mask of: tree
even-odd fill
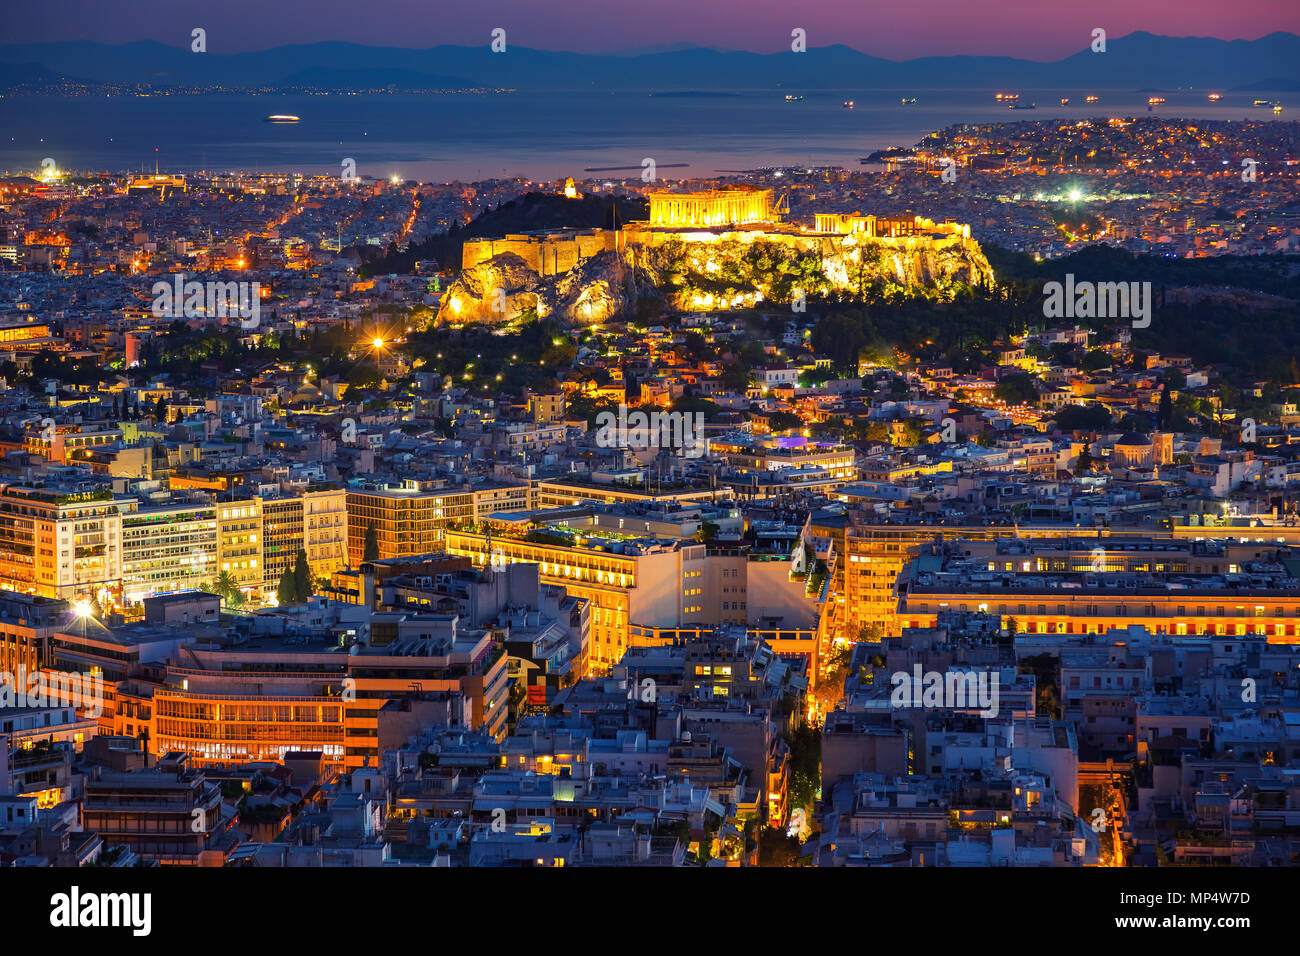
[[[849,316],[838,314],[827,317],[819,322],[813,329],[811,338],[813,347],[817,352],[827,355],[840,367],[856,369],[860,352],[868,344],[861,325]]]
[[[1110,424],[1111,418],[1110,414],[1104,406],[1096,404],[1085,406],[1069,404],[1061,407],[1055,414],[1055,422],[1062,432],[1069,432],[1077,430],[1096,431],[1106,428]]]
[[[1005,377],[995,386],[994,393],[995,397],[1008,404],[1035,404],[1038,396],[1033,377],[1025,373],[1015,373]]]
[[[830,712],[843,696],[845,682],[849,674],[849,669],[852,653],[852,644],[837,648],[827,659],[824,664],[826,672],[824,676],[819,675],[811,696],[817,701],[819,711],[824,715]]]
[[[717,524],[706,520],[701,522],[701,524],[695,535],[695,540],[702,542],[706,542],[713,539],[717,534],[720,529]]]
[[[216,579],[200,587],[206,592],[220,596],[229,606],[237,606],[243,603],[244,597],[235,578],[229,571],[222,571]]]
[[[797,837],[788,836],[785,831],[779,828],[768,826],[759,830],[759,867],[792,867],[797,864],[800,853],[800,845]]]
[[[297,603],[304,603],[310,599],[313,589],[313,578],[305,550],[300,549],[297,553],[293,570],[295,598]]]
[[[788,795],[789,805],[792,810],[797,808],[810,809],[815,803],[817,790],[822,786],[821,771],[821,731],[804,723],[794,729],[786,741],[790,751]]]
[[[794,413],[779,410],[768,414],[768,424],[771,431],[775,433],[799,428],[803,423],[802,419]]]
[[[884,639],[885,631],[883,624],[877,620],[871,622],[863,623],[860,627],[857,642],[867,642],[878,643]]]
[[[683,342],[683,351],[688,361],[702,362],[712,357],[714,352],[700,332],[692,330],[686,333]]]
[[[282,573],[279,579],[276,590],[277,603],[281,606],[297,603],[297,591],[293,569],[286,568]]]
[[[1108,367],[1112,364],[1109,355],[1101,349],[1093,349],[1088,352],[1083,361],[1082,366],[1085,371],[1092,372]]]
[[[1168,431],[1171,425],[1173,416],[1172,401],[1168,381],[1162,386],[1157,418],[1159,430]]]
[[[922,427],[927,423],[922,419],[911,417],[901,423],[901,430],[898,434],[897,447],[914,447],[920,444],[922,440]]]
[[[734,392],[744,392],[749,386],[751,379],[751,368],[747,363],[739,360],[728,363],[723,369],[720,378],[725,388]]]
[[[1089,451],[1086,446],[1080,452],[1077,458],[1074,474],[1077,475],[1084,474],[1092,471],[1093,467],[1093,462]]]
[[[379,560],[380,554],[376,525],[371,521],[366,528],[363,546],[363,561],[374,561]]]

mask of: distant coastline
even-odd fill
[[[801,90],[894,89],[913,97],[920,90],[987,88],[1030,90],[1096,87],[1102,80],[1108,89],[1286,90],[1300,87],[1300,35],[1279,31],[1251,40],[1161,36],[1138,31],[1109,40],[1102,71],[1088,47],[1058,60],[1042,61],[1012,56],[947,55],[895,60],[868,54],[844,44],[810,46],[804,54],[722,51],[699,47],[621,56],[599,55],[511,46],[502,56],[483,46],[445,45],[422,49],[349,43],[312,43],[235,53],[208,52],[199,57],[186,48],[148,40],[115,45],[95,42],[0,44],[0,89],[11,93],[45,91],[60,95],[92,95],[117,92],[141,95],[211,95],[224,92],[354,94],[364,92],[472,93],[514,91],[621,90],[681,99],[726,96],[733,90]]]

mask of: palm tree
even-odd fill
[[[243,603],[243,596],[237,581],[229,571],[222,571],[216,579],[204,586],[204,590],[221,597],[226,604],[233,606]]]

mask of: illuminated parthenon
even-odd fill
[[[653,227],[682,228],[711,228],[759,223],[773,223],[779,221],[779,215],[773,207],[773,191],[769,189],[735,187],[723,189],[686,193],[654,192],[649,194],[650,206],[649,225]]]
[[[649,194],[650,209],[648,222],[628,225],[674,230],[733,228],[753,226],[772,234],[797,231],[792,227],[781,224],[781,206],[773,201],[773,189],[747,186],[730,186],[719,189],[684,193],[668,192],[653,192]],[[881,217],[856,213],[815,213],[814,234],[854,236],[860,239],[905,239],[927,235],[946,234],[969,238],[969,227],[949,221],[941,223],[919,216]]]

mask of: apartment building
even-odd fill
[[[162,865],[221,866],[234,842],[224,838],[228,831],[221,813],[221,787],[207,780],[203,772],[190,766],[187,754],[169,752],[153,768],[123,772],[102,769],[86,782],[82,813],[85,830],[97,832],[109,845],[126,844],[144,860]]]
[[[299,551],[304,550],[313,575],[323,577],[343,568],[347,563],[348,528],[347,493],[341,488],[309,489],[300,494],[286,493],[262,494],[263,587],[270,591],[275,589],[283,572],[293,568]]]
[[[153,753],[180,750],[189,753],[197,766],[220,766],[260,760],[281,761],[289,751],[319,751],[327,767],[341,768],[343,759],[344,705],[341,696],[346,675],[346,657],[334,646],[265,638],[250,646],[223,648],[191,647],[186,650],[185,663],[168,665],[163,685],[152,690],[151,722],[148,727],[149,748]]]
[[[24,432],[23,445],[25,451],[39,455],[54,464],[70,463],[84,457],[86,453],[123,441],[123,431],[115,426],[99,424],[55,424],[52,419],[46,419],[30,427]]]
[[[1024,549],[1003,547],[998,557],[1017,552],[1009,562],[983,556],[924,554],[909,564],[900,578],[896,612],[902,626],[933,627],[939,614],[950,610],[975,611],[998,615],[1018,632],[1033,634],[1095,634],[1139,624],[1154,634],[1238,636],[1265,635],[1271,644],[1300,643],[1300,587],[1282,562],[1259,560],[1216,570],[1221,548],[1203,541],[1181,551],[1161,545],[1154,550],[1116,550],[1113,541],[1087,559],[1095,564],[1071,565],[1070,548],[1058,549],[1059,558],[1025,557]],[[1186,566],[1172,559],[1183,554]],[[1195,563],[1203,555],[1205,565]]]
[[[378,558],[382,560],[442,550],[444,532],[451,524],[481,520],[496,512],[521,510],[527,507],[529,488],[525,485],[444,486],[436,482],[408,480],[399,484],[385,483],[348,490],[346,498],[348,543],[348,560],[351,566],[359,567],[364,557],[366,536],[372,526],[378,547]]]
[[[139,603],[152,594],[196,588],[217,576],[218,542],[217,505],[209,500],[195,500],[129,506],[122,517],[122,590],[125,601]]]
[[[587,502],[616,505],[663,506],[672,504],[709,503],[719,500],[720,489],[704,481],[694,482],[668,481],[654,482],[647,486],[644,472],[638,468],[624,472],[595,473],[590,480],[577,477],[564,477],[537,479],[533,482],[533,507],[542,509],[571,506]],[[730,492],[723,488],[724,496],[730,498]]]
[[[552,542],[452,530],[446,533],[446,550],[450,554],[469,558],[476,567],[524,562],[540,565],[542,583],[564,586],[569,593],[592,602],[592,617],[589,668],[599,671],[617,662],[631,644],[629,627],[632,623],[662,627],[712,623],[705,598],[706,547],[702,544],[647,539],[624,541],[592,536],[570,544],[558,537]]]
[[[217,574],[229,573],[240,591],[250,596],[257,596],[264,586],[263,559],[263,525],[262,500],[256,496],[217,502]]]
[[[829,473],[838,478],[849,480],[857,478],[856,451],[850,447],[784,439],[761,444],[748,439],[722,440],[710,441],[711,450],[729,464],[738,473],[743,475],[801,469],[815,469]]]
[[[382,612],[371,615],[369,640],[348,655],[348,674],[355,688],[355,698],[346,704],[343,759],[348,770],[379,763],[380,712],[389,702],[429,694],[458,693],[469,701],[471,728],[501,741],[505,737],[508,712],[509,682],[506,650],[490,630],[462,628],[458,615],[416,614]]]
[[[30,594],[0,592],[0,673],[16,674],[22,671],[32,672],[47,664],[49,657],[49,640],[58,628],[67,621],[71,613],[71,606],[67,601],[51,599]]]
[[[838,532],[822,534],[844,549],[837,564],[843,569],[839,594],[843,605],[845,634],[855,639],[862,625],[881,624],[886,634],[898,634],[896,581],[900,572],[927,545],[961,540],[969,548],[979,543],[986,549],[996,542],[1010,538],[1007,527],[947,525],[916,523],[883,524],[860,520],[855,516],[844,530],[842,540]],[[1068,536],[1091,543],[1080,546],[1087,563],[1092,561],[1093,547],[1113,548],[1108,543],[1128,536],[1126,532],[1074,527],[1070,525],[1019,525],[1013,535],[1020,539],[1059,538]]]
[[[198,766],[230,766],[258,760],[280,761],[290,751],[319,751],[326,766],[337,770],[379,765],[380,712],[391,702],[451,693],[464,701],[470,727],[500,739],[505,735],[509,686],[505,650],[491,629],[463,627],[459,616],[395,612],[372,613],[367,608],[316,599],[281,626],[279,621],[249,622],[232,641],[191,641],[166,655],[165,673],[152,689],[128,681],[132,702],[148,697],[149,715],[143,729],[150,752],[185,751]]]
[[[7,485],[0,492],[0,588],[71,600],[106,599],[119,595],[122,575],[121,518],[132,502],[106,489],[89,490],[78,487]]]

